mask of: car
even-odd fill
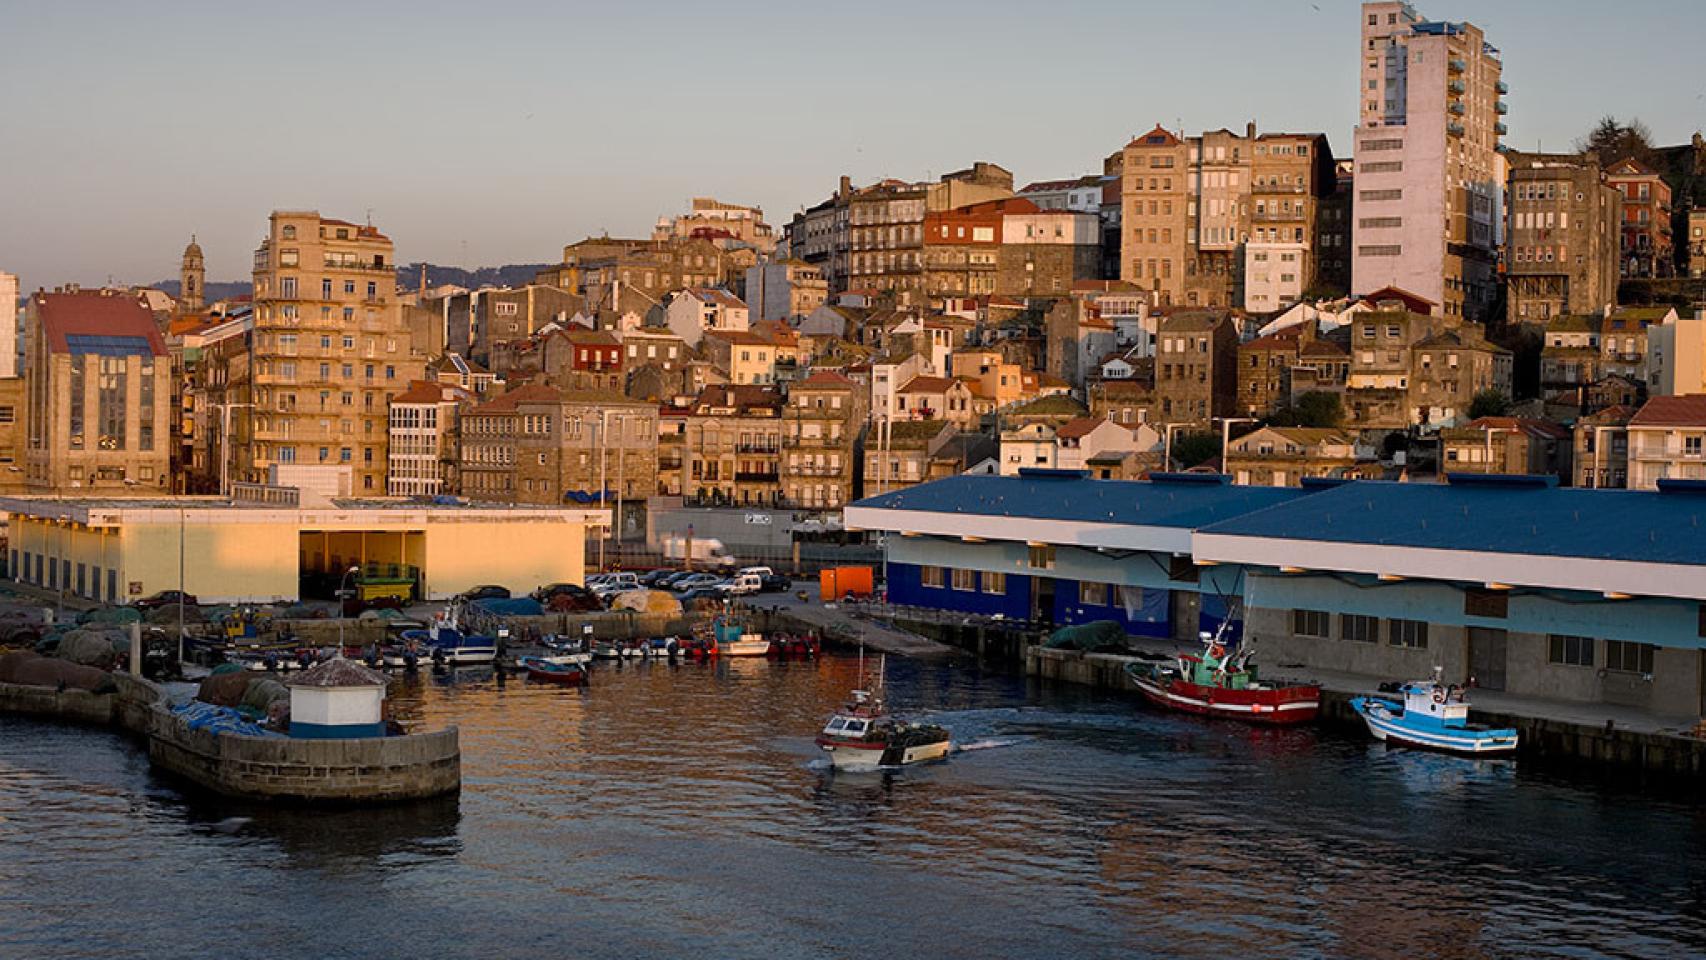
[[[625,593],[636,592],[646,589],[636,584],[617,583],[606,585],[595,591],[595,595],[608,605],[618,596]]]
[[[710,586],[720,582],[722,578],[710,573],[694,573],[670,583],[670,589],[678,593],[704,586]]]
[[[773,574],[761,575],[761,583],[760,592],[766,593],[775,592],[788,592],[792,587],[792,580],[785,575]]]
[[[655,586],[666,589],[673,589],[675,586],[686,578],[693,575],[695,571],[679,570],[671,573],[658,579],[654,585]]]
[[[742,568],[736,571],[736,575],[754,574],[762,577],[773,576],[774,572],[772,568],[768,566],[758,565],[760,566],[750,566]]]
[[[677,598],[681,604],[685,606],[700,600],[707,600],[720,601],[728,595],[715,586],[703,585],[686,590],[677,594]]]
[[[739,596],[755,594],[761,591],[762,579],[758,574],[747,573],[738,575],[715,585],[715,589],[726,596]]]
[[[543,604],[558,595],[579,596],[591,596],[590,591],[583,585],[574,583],[560,582],[540,586],[530,596]]]
[[[643,586],[651,587],[658,586],[662,580],[681,572],[672,568],[658,568],[639,575],[639,583]]]
[[[177,590],[163,590],[152,595],[141,598],[133,602],[132,606],[140,610],[148,610],[175,605],[181,603],[186,606],[200,606],[196,596]]]
[[[456,600],[464,603],[477,600],[492,599],[511,599],[511,592],[504,586],[488,584],[473,587],[457,595]]]

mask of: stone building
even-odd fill
[[[819,267],[796,257],[756,264],[745,272],[744,299],[748,303],[753,321],[788,321],[808,315],[824,305],[828,296],[827,280]]]
[[[709,288],[731,283],[750,265],[751,251],[727,251],[709,240],[691,237],[654,240],[591,238],[565,246],[562,262],[540,272],[536,280],[581,295],[589,305],[622,310],[621,304],[638,298],[651,305],[661,304],[671,292],[690,287]]]
[[[597,502],[601,491],[607,492],[611,505],[648,500],[657,493],[658,433],[657,407],[606,391],[577,391],[530,383],[471,409],[462,418],[459,469],[463,494],[473,499],[556,506],[568,502]]]
[[[689,504],[712,506],[774,506],[782,503],[781,462],[784,435],[783,398],[775,387],[719,385],[707,387],[692,399],[666,406],[660,415],[658,445],[660,493],[683,497]]]
[[[1550,421],[1533,418],[1499,416],[1479,418],[1462,426],[1441,429],[1439,435],[1444,455],[1443,469],[1447,472],[1558,476],[1561,481],[1571,478],[1572,433],[1569,429]]]
[[[873,425],[864,447],[864,492],[867,496],[889,492],[917,485],[928,480],[932,458],[958,435],[953,425],[941,420],[910,420],[906,421],[887,421]]]
[[[1619,404],[1606,407],[1578,418],[1573,426],[1572,448],[1573,486],[1593,488],[1625,488],[1628,482],[1629,438],[1626,427],[1637,410],[1636,406]]]
[[[819,371],[791,385],[782,415],[782,439],[785,456],[781,463],[783,504],[791,507],[837,509],[853,501],[860,476],[861,430],[865,421],[866,394],[860,385],[835,372]]]
[[[1600,313],[1555,315],[1546,321],[1540,365],[1540,382],[1542,398],[1547,404],[1580,407],[1585,403],[1585,393],[1591,385],[1600,380],[1600,330],[1603,317]]]
[[[497,347],[502,344],[526,340],[551,323],[564,327],[573,316],[584,308],[585,302],[580,295],[558,287],[545,284],[529,284],[519,288],[478,291],[471,305],[471,355],[482,362],[490,362],[505,373],[495,356]]]
[[[1673,272],[1673,262],[1671,188],[1655,170],[1633,158],[1626,158],[1611,164],[1607,171],[1607,183],[1620,194],[1622,205],[1620,224],[1621,275],[1625,277],[1669,277]]]
[[[192,239],[183,252],[180,273],[180,286],[177,301],[178,313],[183,314],[197,313],[205,307],[205,266],[203,252],[193,234]]]
[[[1337,187],[1336,165],[1325,135],[1271,133],[1259,135],[1248,147],[1251,152],[1249,199],[1239,201],[1248,208],[1248,225],[1239,235],[1249,237],[1244,249],[1242,308],[1254,312],[1269,313],[1302,300],[1306,291],[1318,287],[1328,250],[1322,230],[1322,217]]]
[[[1199,311],[1183,311],[1163,317],[1158,328],[1155,368],[1155,392],[1160,404],[1154,418],[1162,422],[1184,422],[1207,424],[1215,417],[1228,416],[1235,408],[1237,393],[1237,336],[1228,315]]]
[[[924,223],[925,214],[1013,196],[1013,175],[995,164],[976,162],[971,168],[946,174],[937,181],[912,183],[888,179],[847,195],[849,251],[846,289],[868,289],[889,295],[900,306],[920,305],[924,298]]]
[[[1618,192],[1607,184],[1595,157],[1584,155],[1518,154],[1511,165],[1507,192],[1510,206],[1506,236],[1507,315],[1512,322],[1544,325],[1558,315],[1598,313],[1617,300],[1620,201]]]
[[[1350,479],[1378,474],[1378,465],[1370,450],[1359,450],[1353,432],[1332,428],[1262,427],[1229,442],[1223,471],[1241,485],[1299,487],[1305,478],[1331,478]]]
[[[1291,326],[1237,346],[1237,407],[1242,416],[1265,417],[1279,407],[1288,404],[1292,397],[1291,370],[1298,365],[1302,348],[1310,338],[1306,336],[1309,324],[1305,323]]]
[[[693,238],[710,240],[725,246],[750,248],[764,256],[769,256],[776,249],[778,238],[774,229],[765,222],[761,208],[722,202],[710,197],[693,197],[690,212],[672,217],[660,217],[654,228],[652,238],[654,242]]]
[[[416,354],[397,299],[392,241],[373,227],[327,218],[314,211],[275,211],[270,218],[268,235],[254,254],[254,432],[241,457],[243,476],[262,481],[270,467],[315,464],[348,468],[355,495],[375,495],[385,490],[388,398],[424,376],[426,356]]]
[[[1418,424],[1448,423],[1465,418],[1476,394],[1491,390],[1511,397],[1513,357],[1510,351],[1485,339],[1477,325],[1465,324],[1437,332],[1415,344],[1409,396],[1410,422]]]
[[[1687,263],[1688,275],[1696,280],[1706,276],[1706,207],[1697,207],[1689,212],[1687,232],[1688,254]]]
[[[1090,415],[1129,427],[1155,420],[1156,396],[1152,380],[1103,380],[1091,384],[1088,389]]]
[[[35,293],[26,304],[25,412],[27,427],[23,475],[29,492],[127,497],[170,490],[172,374],[168,353],[153,314],[139,298],[117,291]]]

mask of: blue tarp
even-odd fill
[[[501,617],[520,616],[540,616],[543,612],[542,607],[537,601],[527,597],[519,598],[488,598],[470,602],[469,607],[472,612]]]
[[[173,707],[172,712],[185,721],[190,730],[209,730],[216,734],[229,733],[245,736],[278,736],[274,732],[266,730],[247,719],[236,710],[197,701],[191,701],[182,705]]]

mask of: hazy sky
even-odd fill
[[[397,259],[475,266],[556,260],[564,243],[594,232],[643,236],[657,216],[684,208],[694,194],[759,205],[779,228],[797,208],[826,197],[839,176],[924,178],[987,158],[1013,170],[1020,183],[1097,171],[1102,157],[1158,121],[1194,132],[1256,120],[1263,130],[1324,131],[1338,154],[1348,154],[1357,98],[1357,3],[1346,0],[1198,0],[1194,2],[890,2],[390,3],[0,0],[0,270],[19,274],[25,290],[65,282],[150,282],[175,276],[183,244],[198,233],[212,280],[247,279],[251,254],[272,208],[314,208],[335,217],[372,220],[397,242]],[[1561,149],[1605,113],[1641,116],[1662,143],[1680,142],[1706,124],[1706,1],[1427,0],[1424,15],[1477,22],[1503,51],[1513,146]]]

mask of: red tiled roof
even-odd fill
[[[415,380],[410,382],[408,389],[392,397],[390,402],[396,404],[424,404],[448,402],[468,395],[466,391],[460,388],[434,381]]]
[[[475,414],[492,414],[513,412],[521,403],[553,403],[561,401],[562,395],[556,388],[537,384],[527,384],[510,390],[498,397],[476,408]]]
[[[1533,436],[1542,436],[1557,439],[1564,439],[1570,437],[1570,432],[1559,424],[1549,421],[1535,418],[1500,416],[1480,417],[1472,422],[1467,427],[1479,430],[1520,431]]]
[[[1079,439],[1108,421],[1102,418],[1090,417],[1075,418],[1060,426],[1056,431],[1056,436],[1061,439]]]
[[[805,379],[794,384],[795,389],[806,387],[858,387],[856,383],[840,373],[829,370],[819,370],[814,372]]]
[[[143,302],[129,295],[90,291],[70,293],[35,293],[32,299],[51,353],[70,354],[66,336],[108,336],[145,338],[153,356],[162,357],[167,355],[163,339],[150,311]]]
[[[1645,426],[1706,426],[1706,394],[1689,394],[1685,395],[1653,397],[1644,404],[1629,422],[1630,427]]]
[[[920,375],[912,378],[906,385],[901,388],[900,393],[926,393],[930,394],[943,393],[952,387],[956,381],[952,378]]]
[[[1149,132],[1133,139],[1127,146],[1160,146],[1169,147],[1178,146],[1180,142],[1176,136],[1158,124]]]
[[[1362,297],[1360,301],[1373,307],[1386,300],[1398,300],[1403,302],[1407,308],[1413,312],[1430,315],[1437,306],[1434,301],[1395,286],[1388,286]]]

